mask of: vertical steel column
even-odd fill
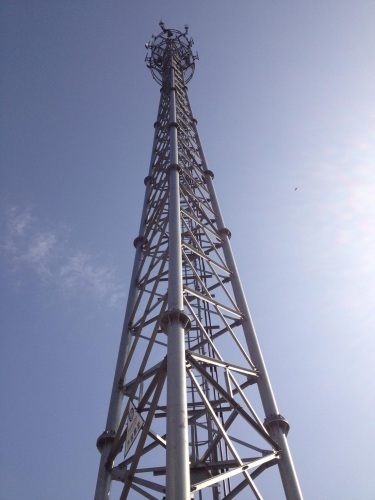
[[[123,370],[131,344],[132,339],[130,331],[129,320],[138,296],[138,289],[136,285],[136,280],[142,260],[143,235],[145,228],[145,221],[147,209],[147,201],[150,194],[151,184],[147,183],[139,231],[139,235],[134,242],[136,249],[132,274],[129,288],[127,305],[125,314],[118,356],[113,383],[109,407],[105,431],[98,439],[97,446],[101,454],[97,481],[94,500],[106,500],[110,498],[111,480],[111,472],[107,470],[106,465],[116,431],[120,422],[123,398],[122,386],[124,381],[120,380],[122,370]],[[155,130],[149,171],[151,174],[153,163],[155,147],[157,141],[157,129]]]
[[[208,184],[210,193],[212,197],[212,203],[219,220],[218,225],[221,230],[221,235],[223,239],[223,251],[229,268],[233,273],[231,279],[233,290],[240,310],[244,313],[243,328],[251,357],[255,365],[260,370],[260,376],[258,382],[259,391],[266,417],[269,421],[268,428],[271,435],[282,449],[281,457],[278,463],[285,494],[288,500],[302,500],[302,495],[285,434],[290,426],[287,423],[280,415],[262,354],[249,310],[240,279],[232,251],[229,239],[230,233],[225,227],[222,219],[211,177],[209,176]]]
[[[166,486],[167,500],[190,500],[190,484],[189,461],[187,407],[185,356],[185,336],[186,316],[183,312],[182,263],[180,209],[179,169],[178,162],[178,147],[175,81],[173,62],[173,54],[171,54],[170,81],[170,155],[169,178],[169,259],[168,294],[168,305],[166,334],[168,338],[167,357],[167,443],[166,466]]]
[[[258,381],[259,392],[265,413],[266,419],[269,418],[268,428],[271,435],[283,450],[279,462],[279,468],[285,494],[288,500],[302,500],[302,494],[296,473],[286,437],[286,433],[289,427],[288,423],[279,414],[279,412],[255,330],[234,257],[230,243],[230,232],[225,226],[216,194],[212,178],[213,176],[212,172],[208,170],[203,150],[195,123],[193,125],[203,160],[203,167],[206,174],[206,178],[208,189],[210,193],[212,205],[216,215],[219,231],[222,238],[222,246],[227,264],[232,273],[231,280],[233,291],[238,305],[244,316],[242,325],[251,358],[260,372],[260,377]],[[189,107],[191,112],[190,102]]]
[[[111,473],[107,470],[106,465],[115,433],[118,427],[121,415],[123,396],[122,388],[120,385],[120,378],[131,344],[131,334],[129,330],[129,318],[134,306],[137,296],[137,288],[135,282],[141,260],[142,244],[140,240],[137,244],[135,260],[129,290],[128,301],[124,321],[121,340],[112,389],[111,396],[106,425],[106,431],[98,438],[98,447],[101,452],[101,457],[95,495],[95,500],[109,499],[111,484]]]

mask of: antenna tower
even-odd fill
[[[162,88],[154,136],[149,173],[145,179],[146,190],[139,232],[134,241],[136,252],[105,432],[96,441],[101,455],[95,500],[109,499],[112,482],[117,481],[116,499],[140,498],[176,500],[203,499],[262,498],[262,489],[269,481],[263,477],[271,473],[288,500],[302,499],[287,440],[289,424],[279,413],[251,318],[230,244],[231,233],[224,223],[214,188],[212,171],[208,169],[189,101],[186,86],[193,76],[197,56],[192,53],[193,40],[188,37],[188,26],[182,31],[167,28],[160,22],[161,33],[147,43],[146,65]]]

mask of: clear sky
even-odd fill
[[[215,183],[252,314],[281,413],[290,421],[289,442],[305,498],[315,500],[375,499],[374,450],[375,214],[375,2],[371,0],[226,0],[189,1],[3,0],[0,5],[1,53],[1,224],[1,397],[0,498],[6,500],[90,500],[93,496],[99,458],[94,442],[104,429],[133,257],[133,240],[137,235],[160,90],[144,64],[146,41],[159,32],[159,19],[179,30],[188,22],[200,58],[188,90],[210,169],[215,172]]]

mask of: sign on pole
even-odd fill
[[[125,444],[124,456],[126,456],[128,452],[136,438],[139,432],[143,425],[144,421],[140,415],[131,401],[130,402],[129,407],[129,411],[126,437]]]

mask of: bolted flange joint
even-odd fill
[[[290,428],[290,426],[286,419],[280,414],[270,414],[265,418],[264,423],[264,425],[266,429],[270,432],[272,428],[276,426],[280,427],[283,433],[287,436]]]
[[[112,443],[114,440],[116,433],[114,430],[106,430],[98,437],[96,445],[99,452],[102,453],[105,444],[108,443]]]
[[[133,244],[135,248],[138,248],[139,246],[144,247],[147,243],[147,239],[143,236],[139,236],[135,238]]]
[[[206,178],[209,177],[211,177],[212,181],[214,178],[214,173],[210,170],[205,170],[207,171],[203,171],[205,172],[203,173]]]
[[[229,229],[227,228],[222,228],[218,230],[218,233],[223,236],[224,235],[226,235],[230,240],[231,238],[231,233]]]
[[[185,334],[189,331],[191,326],[191,322],[189,317],[183,310],[177,309],[172,309],[165,312],[161,320],[160,325],[166,335],[167,331],[169,325],[176,322],[180,323],[185,330]]]
[[[181,165],[176,164],[173,164],[169,165],[168,169],[169,171],[174,170],[175,170],[179,173],[181,173],[182,169],[180,166]]]

